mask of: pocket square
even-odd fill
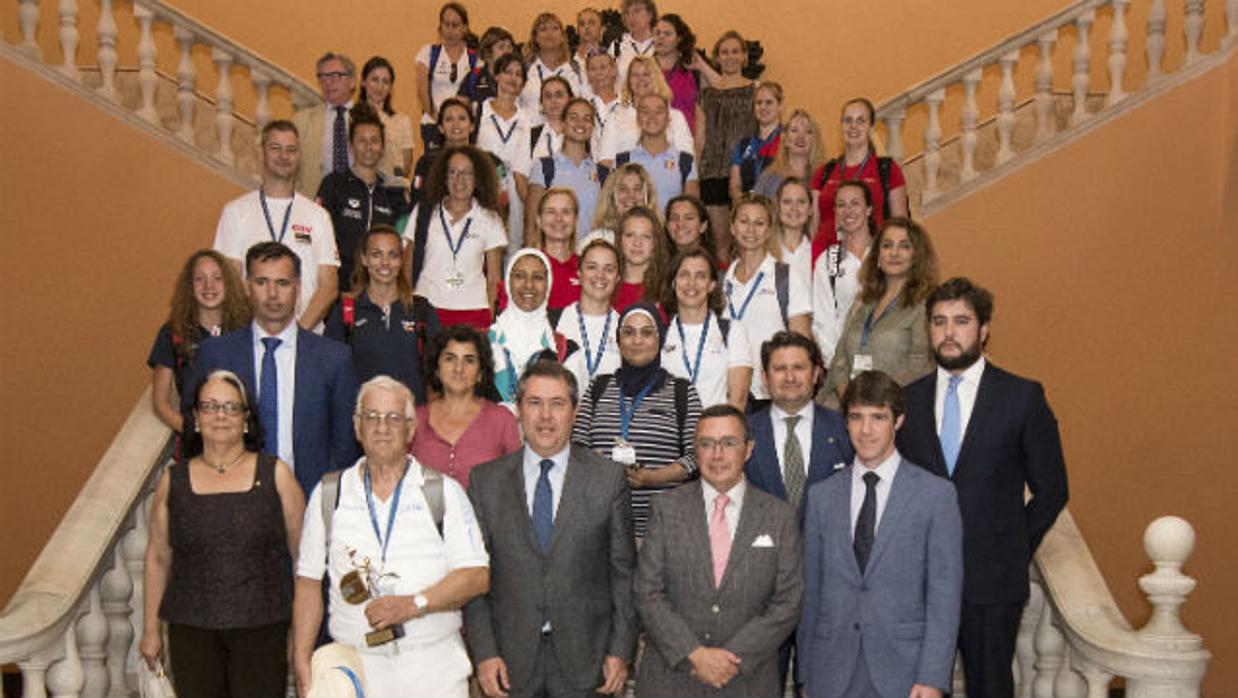
[[[757,548],[771,548],[775,547],[774,541],[769,534],[762,534],[754,540],[752,547]]]

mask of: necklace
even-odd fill
[[[238,463],[242,457],[247,453],[243,448],[241,453],[227,465],[221,464],[215,464],[208,461],[204,453],[201,457],[203,463],[215,470],[217,474],[222,475],[229,469]]]

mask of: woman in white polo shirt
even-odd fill
[[[742,411],[746,407],[753,374],[753,356],[744,326],[725,318],[725,300],[716,279],[717,262],[711,253],[698,245],[679,250],[672,260],[663,291],[662,304],[666,312],[672,315],[662,353],[662,366],[673,375],[689,380],[696,386],[703,408],[718,404],[729,403]]]
[[[759,194],[745,193],[733,203],[730,224],[737,255],[725,274],[723,289],[727,304],[727,314],[732,321],[742,324],[747,331],[754,366],[760,365],[760,345],[778,331],[790,330],[811,338],[812,299],[809,280],[782,260],[782,242],[773,232],[773,206],[768,198]],[[759,372],[752,381],[753,408],[762,407],[769,397]]]
[[[605,239],[596,239],[589,242],[579,256],[580,300],[563,309],[555,329],[583,349],[586,370],[586,385],[591,383],[596,376],[613,373],[620,366],[620,356],[617,343],[618,313],[613,307],[612,298],[619,281],[619,250]]]
[[[414,210],[403,236],[413,249],[409,263],[416,295],[424,296],[436,309],[442,328],[464,322],[484,331],[489,328],[507,238],[498,207],[498,179],[488,154],[471,146],[450,146],[436,159],[430,172],[426,196]]]

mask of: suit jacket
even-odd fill
[[[810,489],[804,532],[805,594],[797,641],[802,677],[812,698],[841,698],[862,649],[873,687],[885,698],[905,698],[916,683],[949,691],[960,615],[963,578],[961,520],[952,484],[902,460],[895,474],[865,571],[862,575],[854,555],[850,505],[853,465]]]
[[[358,389],[349,347],[298,327],[295,367],[295,389],[292,422],[295,477],[308,497],[324,473],[352,465],[358,456],[352,420]],[[252,325],[203,342],[196,358],[192,387],[214,369],[227,369],[240,376],[252,396],[257,396]],[[194,398],[190,387],[182,397],[183,406],[187,406]],[[256,398],[251,398],[252,406],[256,410]]]
[[[851,463],[854,455],[843,420],[838,413],[814,404],[811,452],[808,456],[808,467],[805,494],[809,486],[830,476],[835,472],[835,465]],[[785,501],[788,497],[783,476],[781,464],[777,456],[771,411],[768,407],[752,414],[749,419],[750,429],[755,442],[754,450],[745,467],[745,474],[750,484]],[[798,516],[802,525],[805,497],[800,501]]]
[[[315,106],[299,110],[293,113],[292,121],[298,130],[301,155],[300,165],[296,181],[296,190],[310,199],[315,199],[320,184],[323,177],[322,170],[324,128],[326,108],[324,103]]]
[[[746,489],[733,543],[721,586],[715,589],[706,514],[701,482],[697,480],[654,498],[648,531],[641,546],[635,586],[638,609],[649,641],[637,672],[637,696],[743,696],[781,696],[778,648],[793,631],[798,618],[803,587],[800,539],[794,511],[788,504],[756,488]],[[699,646],[725,647],[741,658],[740,673],[719,691],[692,678],[687,654]],[[771,546],[753,547],[758,538]]]
[[[827,368],[824,406],[837,410],[841,406],[836,388],[850,380],[854,357],[858,352],[872,356],[873,369],[885,372],[904,387],[935,369],[929,338],[927,318],[922,302],[908,307],[899,305],[889,310],[873,324],[867,345],[861,347],[865,321],[875,309],[876,303],[864,303],[857,297],[849,312],[831,362]]]
[[[537,546],[526,498],[527,487],[522,470],[523,449],[476,467],[470,472],[469,493],[490,557],[490,584],[488,593],[472,600],[465,606],[466,639],[475,664],[498,655],[506,662],[513,692],[523,691],[534,675],[543,624],[548,620],[553,630],[549,642],[563,673],[577,690],[590,691],[603,683],[601,672],[604,656],[611,655],[632,661],[638,630],[632,596],[632,578],[635,556],[629,488],[623,467],[573,444],[546,556]]]
[[[1032,554],[1068,500],[1067,478],[1056,420],[1038,383],[1013,375],[988,362],[982,373],[976,399],[961,445],[953,477],[964,522],[965,598],[969,604],[1021,603],[1028,597],[1028,569]],[[936,371],[906,388],[907,417],[897,437],[899,452],[943,478],[948,476],[935,425]],[[1025,483],[1033,498],[1024,503]]]

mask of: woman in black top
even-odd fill
[[[153,499],[144,569],[144,620],[139,652],[151,667],[162,657],[161,621],[168,622],[169,651],[176,692],[181,698],[232,696],[284,696],[287,676],[287,634],[292,611],[292,557],[298,546],[305,499],[290,468],[272,456],[258,454],[264,437],[241,380],[229,371],[214,371],[198,384],[192,408],[186,412],[185,456],[163,474]]]

